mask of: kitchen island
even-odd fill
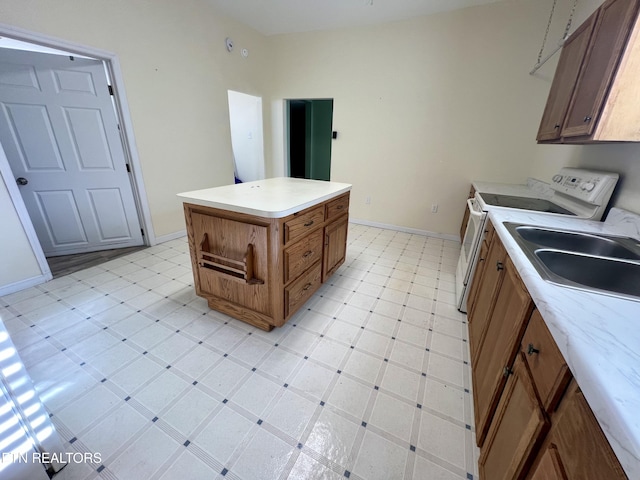
[[[350,184],[293,178],[273,178],[258,181],[194,191],[177,194],[183,201],[196,293],[207,300],[209,307],[267,331],[284,324],[345,261]]]

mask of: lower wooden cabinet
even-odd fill
[[[494,307],[491,311],[484,336],[473,363],[472,373],[474,398],[474,408],[476,428],[476,437],[478,445],[482,446],[508,376],[519,348],[520,342],[533,308],[533,303],[526,289],[509,258],[504,263],[504,278],[498,291]],[[474,320],[470,322],[470,330],[473,324]]]
[[[477,363],[477,357],[484,339],[487,329],[505,273],[504,266],[507,255],[503,245],[496,235],[489,246],[485,261],[481,262],[481,268],[476,273],[472,282],[469,299],[473,301],[468,305],[469,311],[468,315],[470,348],[472,364]]]
[[[526,365],[523,352],[517,358],[502,395],[479,459],[480,478],[495,480],[509,480],[523,477],[532,460],[535,449],[548,429],[549,422],[537,397],[531,376]]]
[[[484,272],[475,280],[478,299],[469,314],[469,333],[472,361],[473,396],[477,443],[480,448],[479,468],[481,480],[621,480],[627,478],[559,349],[506,252],[499,237],[495,233],[488,250],[488,261]],[[492,269],[492,262],[498,262],[498,269]]]
[[[552,426],[528,478],[532,480],[560,479],[575,480],[622,480],[628,478],[624,472],[575,380],[571,384],[557,411],[552,417]]]

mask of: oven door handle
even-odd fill
[[[475,217],[482,217],[482,216],[484,212],[482,211],[476,211],[475,208],[474,204],[471,198],[467,200],[468,207],[471,215]]]

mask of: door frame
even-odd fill
[[[114,88],[114,101],[117,119],[121,127],[120,133],[126,160],[131,167],[132,183],[133,194],[140,223],[144,231],[143,241],[145,245],[151,246],[157,243],[153,229],[149,207],[139,158],[119,60],[115,53],[78,44],[54,37],[30,31],[6,24],[0,23],[0,36],[14,39],[94,58],[105,62],[111,82]],[[51,280],[51,274],[49,266],[17,186],[8,184],[6,178],[13,178],[13,174],[6,176],[12,171],[3,150],[0,156],[0,172],[4,179],[15,209],[28,237],[44,277],[43,281]]]

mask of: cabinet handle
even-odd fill
[[[312,220],[309,222],[304,224],[305,227],[309,227],[309,226],[313,225],[314,221]]]
[[[303,291],[307,291],[308,289],[312,287],[312,283],[308,283],[308,285],[307,283],[303,289]]]
[[[496,270],[499,271],[504,270],[504,264],[502,262],[498,261],[496,264]]]
[[[592,117],[590,116],[585,116],[584,118],[584,122],[587,123],[591,121],[592,119]]]
[[[508,377],[509,375],[513,373],[513,370],[507,366],[503,368],[503,375],[504,377]]]
[[[527,349],[527,354],[531,356],[531,355],[539,353],[539,350],[535,348],[533,344],[529,343]]]
[[[337,210],[342,210],[344,207],[344,205],[339,205],[338,207],[337,205]]]
[[[485,258],[479,258],[478,262],[481,262],[485,261]]]
[[[558,125],[557,123],[554,127],[554,129],[559,129],[560,127],[559,123]]]
[[[307,258],[313,254],[313,251],[310,250],[305,253],[304,253],[302,257],[305,258]]]

